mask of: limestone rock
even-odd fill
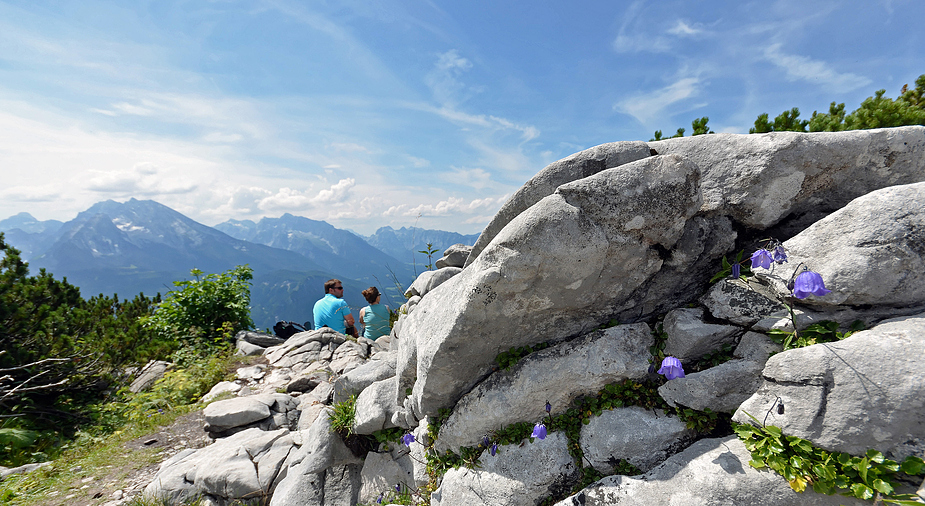
[[[617,475],[604,478],[581,491],[555,504],[555,506],[646,506],[658,504],[673,505],[738,505],[761,506],[859,506],[868,502],[838,495],[830,496],[814,493],[811,489],[801,493],[794,492],[784,478],[772,471],[754,469],[748,463],[752,456],[736,436],[716,439],[702,439],[645,474],[633,477]]]
[[[604,144],[577,153],[549,165],[534,176],[505,203],[482,233],[472,248],[465,265],[471,264],[503,228],[522,212],[549,195],[553,194],[560,185],[581,179],[618,166],[648,157],[650,153],[649,145],[640,141],[629,141]]]
[[[480,459],[481,467],[477,469],[460,468],[447,471],[439,488],[431,496],[431,506],[479,505],[512,506],[536,504],[545,497],[567,488],[577,477],[577,467],[568,452],[566,437],[560,432],[550,433],[545,440],[536,440],[523,446],[511,445],[502,446],[494,457],[485,451]]]
[[[421,273],[415,280],[406,292],[406,296],[416,296],[423,297],[432,290],[457,274],[463,270],[459,267],[452,267],[448,266],[434,270],[428,270]]]
[[[650,327],[643,323],[622,325],[591,333],[578,339],[536,352],[518,361],[510,370],[497,372],[462,397],[441,429],[436,448],[441,452],[448,450],[458,451],[460,446],[475,446],[486,434],[523,420],[531,420],[542,414],[546,401],[550,402],[554,415],[565,411],[572,399],[580,395],[594,395],[608,384],[628,379],[645,377],[648,371],[650,354],[649,348],[654,342]]]
[[[435,262],[435,266],[438,270],[444,267],[464,267],[466,260],[471,252],[472,250],[472,246],[461,244],[454,244],[445,249],[443,253],[443,257],[439,259]]]
[[[163,377],[167,370],[173,367],[173,364],[165,361],[156,361],[152,360],[142,368],[137,378],[130,384],[129,389],[132,393],[138,393],[149,389],[155,382]]]
[[[668,336],[664,354],[676,357],[684,363],[695,361],[712,352],[718,350],[724,345],[734,343],[736,336],[740,331],[739,327],[728,325],[707,324],[703,320],[703,308],[681,308],[670,311],[663,320],[663,330]]]
[[[756,282],[745,283],[740,279],[731,279],[727,278],[717,282],[699,301],[708,308],[713,317],[727,320],[738,325],[750,326],[767,317],[786,310],[786,306],[777,300],[775,292]]]
[[[401,381],[414,376],[410,359],[406,364],[403,357],[415,358],[414,410],[417,415],[430,415],[451,404],[489,372],[494,357],[510,348],[577,335],[610,319],[623,305],[632,308],[631,293],[656,274],[663,263],[660,252],[672,248],[684,232],[688,219],[700,208],[699,169],[677,157],[650,157],[565,185],[512,220],[473,264],[425,296],[403,325],[399,347],[414,346],[415,352],[399,350],[398,373]]]
[[[709,409],[715,412],[732,413],[757,390],[761,384],[761,373],[770,354],[781,350],[781,346],[774,343],[766,335],[750,332],[743,336],[732,360],[699,372],[689,373],[683,378],[678,378],[667,382],[658,389],[659,394],[673,407],[681,406],[701,411]]]
[[[375,382],[361,392],[356,401],[355,410],[355,422],[354,431],[358,434],[369,434],[384,429],[396,427],[392,421],[392,416],[398,409],[395,400],[395,391],[398,379],[392,376],[386,379]]]
[[[676,417],[668,417],[663,410],[651,411],[635,406],[604,411],[600,416],[593,417],[588,425],[581,426],[580,444],[585,456],[594,468],[604,474],[613,473],[616,460],[625,460],[644,472],[651,469],[671,455],[681,450],[692,442],[696,434]]]
[[[202,449],[185,451],[164,462],[152,481],[145,489],[144,495],[151,498],[165,498],[172,504],[190,501],[203,493],[231,500],[267,496],[277,482],[281,470],[294,446],[288,430],[282,429],[269,432],[252,428],[216,442]]]
[[[759,390],[735,412],[734,421],[749,423],[748,413],[762,420],[769,411],[766,424],[779,426],[786,434],[808,439],[821,448],[859,455],[872,448],[881,451],[889,458],[899,461],[911,454],[925,452],[925,399],[925,378],[921,366],[922,352],[925,348],[925,314],[889,320],[869,330],[856,333],[839,342],[820,344],[786,351],[770,357],[763,372],[765,380]],[[786,410],[781,414],[771,408],[779,396]]]
[[[716,134],[670,139],[649,143],[660,155],[677,154],[697,165],[703,172],[704,213],[724,213],[738,223],[761,230],[776,224],[789,215],[800,217],[797,231],[842,207],[855,198],[885,187],[925,181],[925,126],[911,126],[898,128],[812,133],[780,132],[747,135],[737,134]]]
[[[810,296],[799,303],[822,307],[845,306],[887,306],[895,308],[925,308],[925,182],[886,188],[855,199],[843,208],[822,219],[783,244],[789,255],[789,262],[775,269],[774,276],[782,279],[781,288],[801,262],[820,274],[831,293],[821,297]],[[759,268],[758,272],[768,272]]]
[[[371,360],[355,368],[341,376],[334,381],[334,403],[343,402],[352,395],[357,395],[374,382],[382,380],[395,375],[395,353],[390,353],[388,356],[381,356],[376,360]]]
[[[296,334],[287,339],[285,343],[267,349],[265,355],[270,365],[276,367],[287,367],[298,371],[321,359],[330,361],[330,352],[335,348],[346,341],[346,336],[326,327],[320,329]]]

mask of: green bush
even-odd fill
[[[211,346],[216,332],[227,335],[242,330],[253,328],[254,324],[250,316],[250,281],[253,277],[251,268],[245,265],[239,266],[220,274],[208,274],[203,277],[203,272],[197,269],[190,270],[194,280],[175,281],[174,285],[179,289],[168,292],[163,302],[158,303],[152,315],[142,319],[143,326],[153,330],[162,338],[179,342],[184,338],[192,338],[189,344]]]

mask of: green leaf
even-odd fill
[[[782,430],[778,427],[772,425],[764,426],[764,430],[768,433],[775,437],[780,438],[782,435]]]
[[[873,490],[869,487],[863,484],[858,483],[851,486],[851,490],[854,496],[863,499],[870,499],[874,496]]]
[[[835,492],[830,481],[815,481],[813,484],[813,490],[817,493],[825,494],[827,495],[831,495]]]
[[[860,475],[861,479],[864,483],[867,483],[868,462],[867,458],[863,458],[855,467]]]
[[[882,493],[889,496],[893,491],[893,487],[888,483],[880,479],[876,479],[872,484],[873,488]]]
[[[790,458],[790,465],[795,468],[798,469],[802,469],[803,463],[803,459],[802,459],[796,456],[794,456]]]
[[[881,452],[871,449],[869,449],[866,454],[868,459],[873,462],[875,462],[879,464],[884,462],[884,457]]]
[[[761,461],[753,459],[749,461],[749,465],[754,468],[759,469],[766,467],[765,463]]]
[[[908,456],[903,462],[901,466],[902,472],[911,475],[917,475],[922,474],[925,463],[922,459],[916,456]]]

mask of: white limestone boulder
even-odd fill
[[[489,372],[495,356],[512,348],[581,334],[638,303],[631,294],[659,271],[664,262],[662,256],[682,235],[688,220],[700,209],[699,169],[679,157],[662,155],[627,164],[563,186],[511,221],[474,263],[424,297],[404,323],[399,341],[399,393],[406,387],[405,380],[416,377],[413,393],[415,416],[436,414],[439,408],[450,406]]]
[[[841,341],[821,344],[786,351],[770,357],[763,372],[764,381],[756,393],[739,407],[732,419],[741,423],[752,423],[749,414],[768,424],[780,427],[785,434],[804,438],[825,449],[859,455],[876,448],[889,458],[900,461],[910,454],[925,455],[925,376],[922,372],[922,358],[925,353],[925,314],[888,320],[869,330],[856,333]],[[772,407],[779,396],[785,408],[782,414]]]

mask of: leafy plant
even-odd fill
[[[157,305],[152,315],[142,319],[142,323],[166,339],[178,340],[183,337],[192,337],[194,341],[209,343],[216,332],[226,333],[253,328],[254,324],[250,316],[250,281],[253,277],[251,268],[245,265],[239,266],[220,274],[205,274],[197,269],[190,270],[194,280],[175,281],[173,284],[179,289],[168,292],[164,300]]]
[[[919,504],[913,495],[893,494],[898,484],[893,479],[898,471],[912,475],[922,475],[925,464],[919,457],[909,456],[901,464],[885,458],[880,452],[870,449],[862,458],[839,452],[830,452],[813,446],[811,442],[798,437],[784,435],[780,427],[743,424],[738,424],[733,428],[753,457],[749,464],[756,469],[769,468],[784,477],[795,492],[802,492],[809,486],[816,492],[830,495],[837,493],[862,499],[872,499],[879,494],[884,502],[899,504]],[[749,415],[757,423],[757,419]]]
[[[733,269],[735,265],[738,265],[740,270],[740,278],[744,278],[752,274],[751,269],[742,265],[743,260],[744,250],[740,250],[736,255],[733,263],[730,263],[724,255],[721,262],[721,270],[716,273],[710,280],[709,283],[714,283],[719,280],[733,275]]]
[[[440,250],[434,248],[432,243],[426,243],[426,250],[421,250],[417,252],[421,253],[426,254],[428,258],[428,264],[425,265],[426,270],[431,270],[434,268],[432,256],[440,251]]]
[[[343,438],[345,438],[352,435],[355,423],[355,408],[357,396],[352,394],[347,400],[333,405],[333,410],[329,415],[332,430],[337,433]]]
[[[767,333],[772,340],[777,343],[783,345],[783,351],[794,349],[821,343],[834,342],[847,338],[856,331],[863,330],[865,326],[862,321],[857,321],[853,322],[848,332],[838,332],[838,322],[825,320],[808,326],[797,334],[791,331],[787,331],[780,329],[772,329]]]

